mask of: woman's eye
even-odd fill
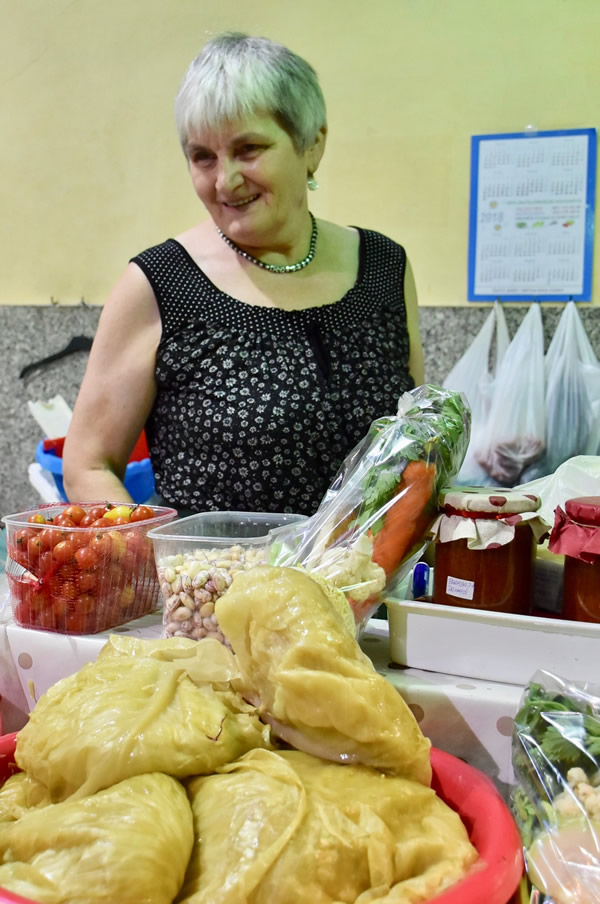
[[[248,144],[241,145],[239,152],[241,156],[253,156],[259,153],[263,146],[256,144]]]
[[[197,165],[203,165],[210,164],[215,156],[205,151],[195,150],[190,154],[190,158],[191,162]]]

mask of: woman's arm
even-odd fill
[[[154,294],[145,276],[135,264],[130,264],[108,298],[101,315],[86,371],[74,410],[63,452],[63,476],[66,495],[71,501],[132,501],[123,484],[126,467],[132,450],[145,424],[155,397],[155,356],[161,333],[161,321]]]
[[[409,370],[415,382],[415,387],[424,384],[424,357],[420,335],[416,286],[411,265],[407,257],[404,278],[404,295],[407,318],[407,323],[410,345]]]

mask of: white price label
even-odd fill
[[[448,576],[446,584],[446,593],[451,596],[467,600],[472,600],[474,595],[475,586],[474,582]]]

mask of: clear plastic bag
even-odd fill
[[[270,565],[301,566],[319,575],[344,592],[352,608],[357,626],[363,627],[386,594],[391,594],[421,556],[428,542],[428,531],[438,512],[438,497],[440,489],[452,482],[461,466],[469,440],[470,412],[464,395],[435,386],[425,385],[401,396],[397,414],[374,421],[365,437],[348,455],[315,514],[305,521],[271,531]]]
[[[529,879],[534,887],[548,896],[554,904],[598,904],[600,895],[600,686],[585,682],[572,682],[545,671],[537,671],[525,691],[521,706],[514,720],[513,741],[513,763],[516,780],[511,799],[511,806],[521,833]]]
[[[530,307],[513,338],[501,362],[494,387],[493,396],[486,428],[487,440],[476,452],[477,461],[502,487],[513,487],[526,467],[542,455],[545,445],[544,364],[544,344],[543,327],[539,305],[534,303]]]
[[[464,393],[469,403],[472,417],[470,442],[460,471],[455,482],[461,485],[484,486],[491,484],[490,476],[477,461],[476,451],[485,445],[487,424],[496,377],[502,360],[509,344],[509,336],[503,309],[499,303],[495,302],[492,310],[475,338],[462,356],[449,373],[443,383],[444,388]],[[491,367],[491,355],[495,333],[495,350],[493,365]]]
[[[559,465],[573,457],[586,452],[592,427],[598,412],[593,412],[590,396],[591,388],[590,369],[599,367],[574,302],[570,302],[565,306],[544,360],[546,425],[546,446],[544,454],[522,473],[522,481],[528,481],[553,473]]]

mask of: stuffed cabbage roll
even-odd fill
[[[184,789],[180,783],[170,777],[156,773],[131,778],[93,796],[52,805],[28,813],[15,822],[0,827],[0,887],[31,898],[44,904],[94,904],[108,901],[123,904],[170,904],[181,887],[194,841],[191,808]]]
[[[52,802],[47,788],[40,782],[24,773],[20,772],[9,777],[0,790],[0,826],[5,822],[11,822],[18,819],[31,809],[48,805]]]
[[[230,588],[216,603],[216,614],[221,628],[237,656],[246,686],[245,695],[254,702],[279,736],[296,748],[324,758],[349,763],[358,762],[429,784],[432,778],[429,757],[430,743],[423,735],[411,711],[392,685],[376,672],[370,660],[361,650],[355,638],[346,628],[341,616],[318,584],[306,573],[298,570],[264,565],[236,575]]]
[[[172,659],[165,653],[165,642],[135,642],[133,655],[125,655],[121,643],[106,649],[96,662],[89,663],[78,672],[58,682],[39,700],[26,725],[18,734],[15,759],[19,767],[46,786],[54,802],[73,796],[83,797],[135,775],[158,771],[177,777],[211,773],[218,766],[232,761],[251,748],[270,746],[268,727],[261,722],[255,709],[225,683],[213,685],[192,680],[197,658],[202,656],[202,642],[190,641],[195,651],[194,657],[178,656],[182,646],[175,639]],[[217,676],[222,680],[225,674],[221,669]]]
[[[191,780],[188,784],[197,841],[178,901],[182,904],[332,904],[414,904],[430,899],[460,879],[478,858],[460,818],[432,790],[417,782],[379,772],[368,767],[334,764],[297,751],[275,752],[255,750],[220,770],[218,775]]]

